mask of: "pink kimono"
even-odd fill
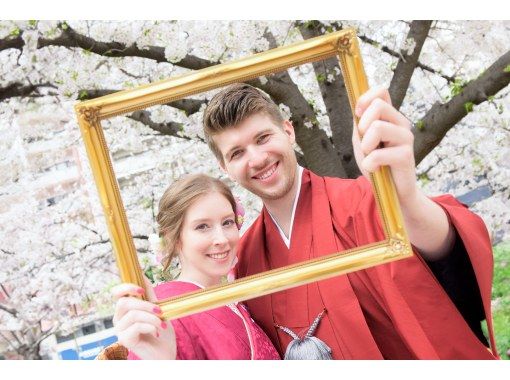
[[[215,359],[238,360],[279,360],[280,356],[269,339],[258,325],[254,322],[243,304],[239,303],[231,308],[226,306],[170,321],[175,331],[177,347],[177,360],[202,360]],[[155,291],[158,300],[198,290],[201,288],[193,283],[178,281],[172,281],[156,286]],[[139,359],[133,352],[129,352],[128,359],[133,360]]]

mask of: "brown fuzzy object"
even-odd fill
[[[117,342],[106,347],[97,355],[96,360],[127,360],[128,353],[128,349],[123,346]]]

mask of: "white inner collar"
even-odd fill
[[[291,220],[289,230],[289,237],[286,236],[282,228],[278,224],[272,215],[268,212],[270,216],[278,230],[284,242],[288,249],[290,249],[290,245],[292,233],[294,219],[301,188],[302,184],[303,167],[298,165],[297,169],[298,177],[298,184],[295,198],[294,199],[291,216]]]

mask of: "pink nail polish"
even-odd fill
[[[138,288],[136,291],[138,294],[143,295],[145,291],[144,290],[143,288]]]
[[[161,322],[161,327],[164,329],[168,328],[167,327],[167,323],[164,321]]]
[[[155,306],[153,309],[153,312],[156,314],[161,314],[162,312],[161,308],[159,306]]]

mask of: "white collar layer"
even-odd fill
[[[298,183],[296,195],[294,199],[289,230],[289,237],[286,236],[282,228],[278,224],[272,215],[268,212],[270,216],[278,230],[286,246],[290,249],[290,245],[292,232],[295,213],[300,193],[302,182],[303,167],[298,165],[297,171],[298,175]]]

